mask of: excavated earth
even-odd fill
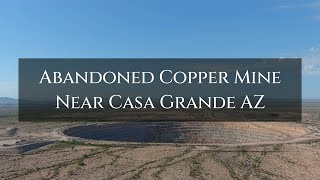
[[[82,139],[112,141],[116,142],[157,143],[181,143],[204,144],[220,144],[218,145],[228,144],[266,143],[288,141],[303,137],[312,133],[312,131],[301,124],[290,122],[157,122],[121,122],[123,123],[94,124],[71,127],[63,130],[63,134],[72,137],[77,137]]]

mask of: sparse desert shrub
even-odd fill
[[[83,161],[82,157],[81,159],[78,159],[77,161],[77,165],[82,166],[86,165],[85,164]]]
[[[276,145],[275,144],[273,148],[275,151],[279,151],[283,146],[283,144],[277,144]]]

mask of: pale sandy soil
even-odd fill
[[[1,161],[0,169],[1,179],[317,179],[320,174],[320,141],[309,141],[303,143],[254,146],[225,147],[213,146],[158,145],[87,145],[79,143],[61,142],[39,150],[21,155],[0,155],[0,163]]]
[[[303,123],[296,124],[276,123],[261,124],[257,123],[244,123],[240,124],[234,123],[229,124],[230,128],[245,128],[250,127],[250,131],[264,132],[273,134],[279,140],[247,143],[232,143],[215,145],[157,144],[136,144],[92,141],[72,140],[59,133],[62,128],[76,125],[73,123],[34,123],[18,122],[10,120],[1,120],[1,130],[10,127],[17,127],[18,131],[11,137],[3,137],[3,139],[40,140],[48,139],[57,141],[56,143],[36,150],[21,154],[0,153],[0,179],[184,179],[311,179],[319,179],[320,173],[320,142],[319,138],[320,116],[319,106],[315,108],[310,108],[304,111],[303,118]]]

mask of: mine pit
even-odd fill
[[[280,142],[287,141],[307,135],[310,131],[298,123],[278,122],[195,122],[173,122],[169,121],[167,122],[127,122],[107,123],[86,125],[71,127],[64,130],[63,133],[68,136],[89,140],[97,140],[117,142],[155,143],[185,143],[208,144],[235,144],[252,143],[275,142]]]

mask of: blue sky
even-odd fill
[[[1,0],[0,5],[0,96],[17,97],[18,89],[18,58],[45,57],[50,58],[73,57],[193,57],[302,57],[304,62],[303,85],[303,98],[320,98],[320,1],[270,0],[266,1],[258,0],[228,1],[164,0],[159,1],[141,0],[101,0],[97,1],[91,0],[80,1],[44,0]]]

